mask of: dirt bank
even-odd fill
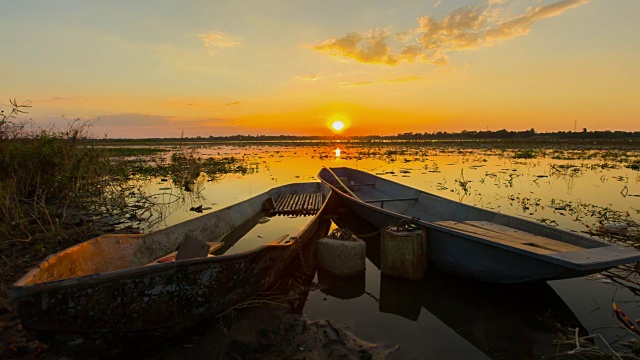
[[[122,351],[115,349],[110,353],[96,353],[66,354],[50,351],[47,346],[37,341],[22,331],[15,314],[5,312],[1,317],[0,358],[31,359],[61,359],[115,357],[142,357],[156,359],[188,358],[193,359],[385,359],[398,348],[394,344],[382,345],[372,344],[359,339],[347,331],[326,320],[311,321],[302,315],[290,313],[287,307],[279,305],[265,305],[240,310],[233,315],[222,319],[215,317],[206,320],[160,345],[139,351],[134,350]]]
[[[398,348],[393,344],[383,345],[371,344],[360,339],[330,321],[323,320],[311,321],[302,315],[290,313],[284,306],[269,305],[245,309],[236,314],[229,323],[222,326],[214,326],[200,338],[192,338],[192,343],[172,347],[154,358],[160,359],[180,357],[195,358],[251,359],[385,359]]]

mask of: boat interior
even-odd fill
[[[16,283],[16,286],[30,285],[95,274],[197,258],[213,257],[225,254],[248,251],[269,243],[283,243],[289,239],[289,234],[284,234],[286,229],[293,237],[310,221],[302,218],[319,212],[325,198],[321,192],[319,185],[307,186],[298,186],[294,185],[285,186],[283,191],[260,195],[230,207],[160,230],[145,234],[108,234],[84,242],[50,256]],[[262,235],[257,235],[260,241],[248,242],[235,251],[228,251],[248,234],[254,232],[261,222],[268,222],[277,218],[281,218],[263,227]],[[276,232],[267,229],[276,227]]]
[[[585,248],[579,246],[537,235],[516,229],[487,221],[466,221],[462,222],[450,221],[440,221],[435,224],[460,232],[469,234],[486,240],[504,244],[513,247],[540,254],[550,254],[583,250]]]

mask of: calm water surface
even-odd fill
[[[616,302],[633,320],[640,317],[639,298],[628,289],[597,276],[536,284],[514,285],[487,284],[454,277],[430,269],[422,280],[415,282],[403,281],[382,276],[379,269],[379,252],[377,238],[367,239],[367,261],[365,275],[340,280],[322,272],[315,275],[318,289],[310,292],[303,313],[311,319],[329,319],[366,341],[401,345],[394,358],[480,359],[485,358],[540,358],[555,353],[554,336],[556,322],[564,327],[580,327],[592,334],[599,334],[614,347],[634,337],[619,325],[612,310],[612,302]],[[227,175],[215,182],[200,181],[200,197],[188,197],[165,206],[163,221],[155,227],[169,226],[200,215],[188,210],[193,206],[201,205],[213,211],[286,183],[316,180],[316,175],[322,166],[347,166],[363,170],[458,201],[549,224],[573,231],[582,231],[620,220],[619,216],[629,216],[637,222],[640,217],[640,176],[638,172],[615,163],[598,160],[540,158],[523,160],[514,159],[501,152],[456,150],[439,151],[421,148],[408,151],[402,148],[368,147],[337,145],[320,147],[218,146],[199,149],[203,155],[241,156],[258,171],[248,175]],[[258,226],[226,248],[227,253],[244,251],[288,233],[292,234],[310,218],[279,217]],[[149,183],[148,190],[160,203],[183,195],[160,180]],[[346,213],[340,224],[359,234],[371,231],[361,220]]]

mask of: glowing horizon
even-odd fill
[[[0,16],[0,26],[8,35],[0,68],[5,87],[0,99],[4,110],[10,98],[33,101],[31,110],[24,118],[44,126],[66,123],[62,117],[92,119],[95,135],[113,137],[162,137],[252,134],[332,135],[336,130],[329,125],[338,120],[344,121],[343,135],[386,135],[409,132],[480,130],[523,130],[534,128],[540,132],[579,129],[640,131],[640,72],[636,70],[640,52],[635,35],[640,29],[633,15],[640,12],[640,4],[634,0],[618,0],[615,4],[590,0],[515,1],[463,0],[394,3],[348,2],[307,3],[293,8],[284,3],[267,5],[258,1],[224,4],[192,3],[188,5],[157,4],[153,7],[127,3],[127,15],[120,12],[125,3],[65,1],[52,3],[9,3]],[[341,5],[340,17],[332,9]]]

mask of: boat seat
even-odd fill
[[[415,201],[419,199],[416,197],[412,197],[410,198],[385,198],[379,199],[363,200],[363,202],[368,203],[374,203],[374,204],[378,203],[380,204],[380,208],[384,208],[385,203],[388,202],[400,202]]]
[[[189,259],[185,258],[176,259],[180,251],[176,251],[157,259],[146,265],[151,265],[168,262],[179,260],[184,260]],[[211,257],[214,255],[210,255],[225,244],[222,242],[209,242],[207,243],[203,243],[210,246],[208,250],[206,255],[199,256],[189,257],[190,258],[203,257]]]
[[[469,234],[483,239],[540,254],[551,254],[583,250],[584,248],[579,246],[537,235],[513,228],[486,221],[466,221],[462,222],[450,221],[439,221],[434,224],[467,234]]]
[[[272,242],[274,244],[288,243],[290,239],[289,238],[289,234],[286,234],[281,236]]]
[[[280,197],[275,204],[273,209],[271,212],[272,215],[309,215],[316,214],[322,206],[323,196],[321,192],[316,192],[312,193],[288,194]]]

